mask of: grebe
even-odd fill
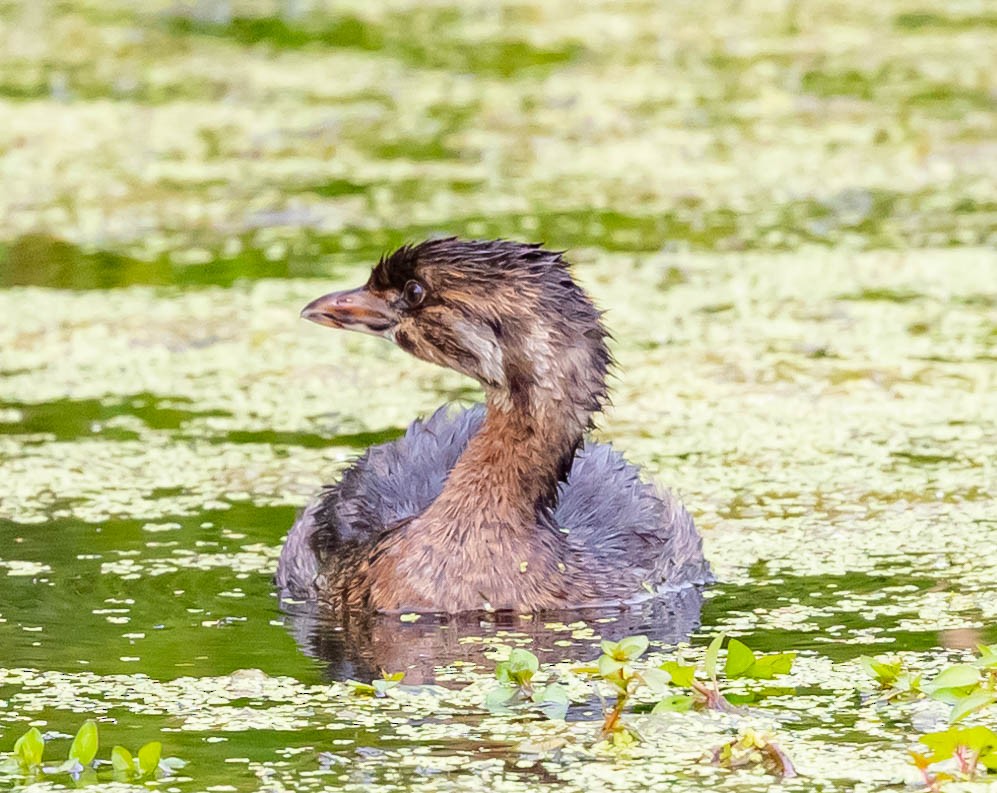
[[[481,383],[487,402],[462,410],[442,408],[426,420],[415,421],[400,439],[370,448],[335,484],[324,489],[294,523],[281,553],[275,582],[283,596],[322,602],[338,610],[441,612],[506,611],[525,613],[626,603],[684,586],[708,583],[712,578],[692,518],[674,497],[641,480],[639,471],[611,447],[583,437],[607,398],[606,374],[611,361],[600,313],[573,279],[561,253],[510,241],[465,241],[449,237],[406,246],[380,260],[364,287],[322,296],[305,307],[301,316],[319,324],[382,336],[418,358],[457,370]]]

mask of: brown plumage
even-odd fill
[[[454,415],[442,412],[412,426],[404,439],[374,448],[305,511],[293,528],[281,556],[276,582],[283,592],[349,609],[434,611],[452,613],[484,609],[529,612],[626,601],[671,587],[706,582],[710,576],[693,523],[680,504],[641,481],[637,471],[608,447],[583,442],[584,433],[607,396],[605,380],[610,360],[599,312],[573,280],[561,255],[534,245],[444,239],[403,248],[379,262],[364,288],[319,297],[302,315],[321,324],[382,335],[419,358],[454,369],[478,380],[486,392],[486,407]]]

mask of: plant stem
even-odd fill
[[[619,720],[625,707],[629,696],[626,691],[621,691],[618,695],[614,707],[606,714],[601,732],[604,738],[610,735],[618,728]]]
[[[927,789],[933,793],[940,793],[940,784],[938,779],[926,768],[920,768]]]

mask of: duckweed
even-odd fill
[[[0,751],[20,760],[0,768],[0,788],[69,788],[72,777],[43,771],[67,758],[82,723],[92,719],[101,737],[93,758],[79,738],[80,779],[107,791],[146,789],[157,741],[188,764],[159,785],[169,790],[731,790],[992,790],[997,548],[994,519],[997,305],[992,17],[979,5],[937,10],[902,3],[586,4],[337,3],[81,2],[0,6],[0,493]],[[615,333],[614,403],[596,429],[681,496],[697,520],[720,584],[636,611],[449,621],[405,615],[337,626],[301,603],[278,607],[270,583],[283,535],[306,500],[366,445],[391,439],[439,403],[481,398],[462,377],[415,362],[373,338],[333,334],[297,321],[298,308],[321,292],[358,283],[384,249],[434,233],[530,238],[567,250]]]

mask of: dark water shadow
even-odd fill
[[[690,587],[643,603],[622,607],[560,611],[532,617],[501,613],[479,613],[446,617],[423,615],[415,622],[402,622],[397,615],[369,615],[345,619],[314,603],[284,604],[287,628],[304,654],[324,663],[323,675],[330,680],[353,679],[367,681],[386,673],[405,672],[406,684],[436,683],[436,669],[460,662],[491,668],[495,662],[485,654],[499,644],[515,643],[533,651],[543,663],[570,659],[585,660],[597,658],[599,639],[618,640],[626,635],[643,634],[668,646],[687,639],[699,626],[704,593],[699,589]]]

